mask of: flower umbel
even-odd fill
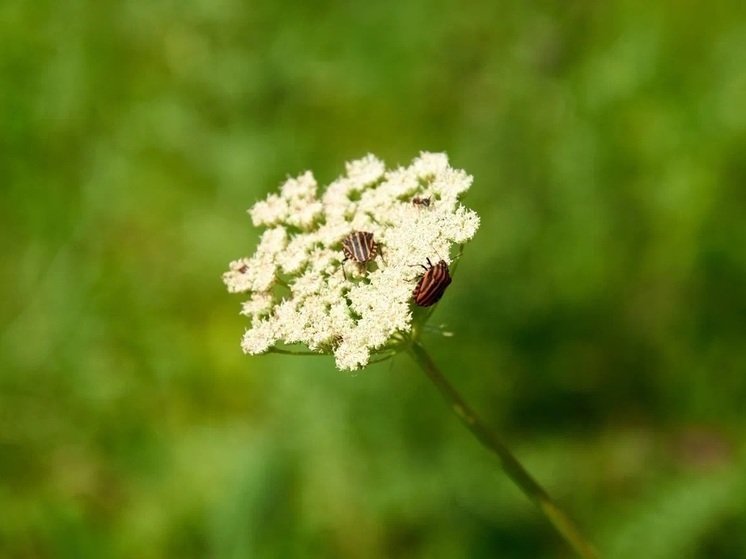
[[[409,167],[386,171],[384,163],[371,155],[346,164],[347,174],[334,181],[320,194],[312,172],[307,172],[282,184],[279,194],[272,194],[249,210],[254,225],[264,227],[255,255],[232,262],[223,279],[229,291],[250,293],[250,297],[243,305],[242,313],[252,321],[240,344],[246,353],[259,354],[275,349],[277,344],[304,344],[313,352],[334,354],[339,369],[355,370],[368,364],[373,354],[387,354],[412,336],[413,314],[412,293],[427,259],[451,261],[450,253],[453,245],[462,245],[472,238],[480,224],[476,213],[464,207],[459,200],[472,184],[472,177],[461,170],[450,168],[446,154],[423,153]],[[379,250],[378,257],[364,267],[346,259],[341,242],[355,231],[371,232]],[[414,198],[430,200],[429,205],[411,203]]]

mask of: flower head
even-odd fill
[[[450,168],[446,154],[423,153],[409,167],[386,171],[384,163],[371,155],[346,164],[347,173],[333,182],[321,193],[311,171],[284,182],[278,194],[272,194],[249,210],[255,226],[265,227],[254,256],[233,261],[223,279],[229,291],[247,293],[251,297],[243,304],[242,313],[252,321],[240,344],[246,353],[259,354],[275,349],[277,344],[305,344],[312,352],[333,353],[340,369],[355,370],[368,364],[372,354],[386,352],[411,334],[413,319],[412,294],[427,258],[449,262],[452,245],[462,245],[472,238],[479,226],[479,217],[460,203],[459,199],[472,183],[472,177],[461,170]],[[348,262],[342,242],[357,230],[371,233],[377,256],[373,262]],[[411,203],[413,198],[428,199],[429,205]]]

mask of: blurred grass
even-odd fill
[[[251,253],[256,235],[244,210],[287,177],[311,168],[323,183],[342,173],[344,161],[372,151],[392,165],[407,163],[422,150],[445,151],[477,179],[467,201],[484,220],[437,315],[457,337],[430,343],[445,371],[609,557],[726,559],[746,556],[746,489],[743,471],[746,332],[746,16],[743,4],[620,1],[604,4],[452,2],[305,3],[234,0],[67,2],[5,0],[0,7],[0,336],[0,556],[18,558],[216,557],[474,558],[571,557],[565,546],[449,413],[425,379],[403,356],[353,377],[338,373],[330,360],[242,356],[237,343],[246,324],[219,279],[229,260]]]

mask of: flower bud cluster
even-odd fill
[[[409,167],[387,171],[383,162],[371,155],[346,164],[346,174],[329,184],[321,193],[312,172],[285,181],[278,192],[255,204],[249,211],[255,226],[265,228],[254,255],[231,262],[223,278],[229,292],[246,293],[250,296],[243,304],[242,313],[250,319],[251,325],[242,338],[241,348],[250,355],[271,351],[278,344],[305,344],[312,352],[333,353],[340,370],[356,370],[368,364],[372,354],[384,352],[396,337],[408,336],[412,326],[412,292],[427,258],[450,262],[450,247],[468,242],[478,230],[479,219],[476,213],[464,207],[459,200],[472,184],[472,177],[461,170],[451,168],[446,155],[423,152]],[[371,232],[378,251],[375,260],[363,266],[345,259],[341,241],[355,231]]]

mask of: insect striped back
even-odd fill
[[[342,240],[342,249],[345,258],[342,263],[342,270],[346,280],[347,278],[343,263],[347,260],[354,260],[358,265],[362,273],[367,270],[367,263],[375,259],[378,252],[378,246],[373,239],[373,232],[355,231]]]
[[[416,206],[427,207],[429,207],[431,203],[431,199],[428,197],[414,197],[412,200],[412,204]]]
[[[373,239],[373,233],[360,231],[355,231],[342,240],[342,247],[345,259],[353,260],[363,265],[375,259],[377,252],[376,244]]]
[[[424,274],[420,279],[413,292],[413,297],[415,302],[418,306],[427,307],[431,306],[439,301],[442,297],[446,289],[452,282],[448,266],[444,260],[440,260],[437,264],[433,265],[428,257],[427,259],[428,267],[422,266],[425,270]]]

